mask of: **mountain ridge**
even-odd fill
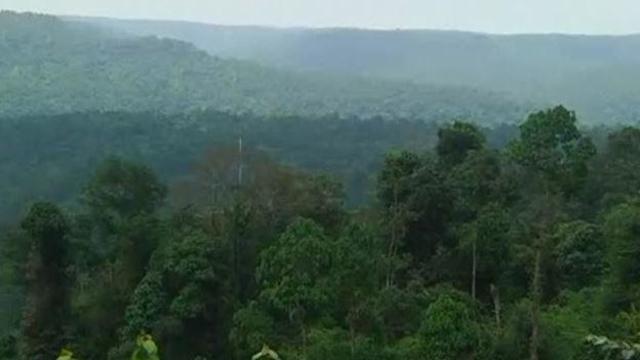
[[[442,30],[375,30],[342,28],[322,29],[250,27],[156,20],[147,21],[80,18],[73,19],[79,22],[87,22],[136,35],[151,35],[187,41],[215,56],[253,61],[265,66],[291,71],[324,73],[345,76],[360,76],[387,80],[410,81],[421,84],[469,87],[506,94],[519,101],[532,101],[538,103],[563,103],[578,110],[591,123],[630,122],[640,121],[640,106],[630,99],[640,96],[640,72],[633,70],[636,66],[640,68],[640,34],[616,35],[532,34],[491,34]],[[601,72],[623,73],[624,82],[621,87],[620,80],[604,78]],[[602,96],[593,93],[590,88],[596,88]]]
[[[460,87],[423,85],[393,80],[378,80],[352,76],[302,74],[298,72],[271,68],[248,60],[228,59],[206,53],[189,42],[148,36],[118,36],[95,25],[69,21],[46,15],[3,13],[0,17],[0,90],[4,101],[0,103],[0,117],[36,114],[56,114],[81,111],[157,111],[165,113],[179,113],[208,108],[239,113],[320,115],[334,113],[365,118],[377,116],[415,118],[444,121],[456,118],[469,118],[484,122],[519,121],[527,111],[520,105],[495,93]]]

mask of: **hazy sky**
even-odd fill
[[[322,27],[331,26],[379,28],[410,28],[451,29],[506,33],[539,32],[592,33],[616,34],[625,33],[640,33],[640,0],[0,0],[0,8],[16,10],[63,14],[106,16],[113,17],[187,20],[225,24],[243,24]]]

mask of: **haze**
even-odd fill
[[[387,29],[408,28],[462,30],[496,33],[550,33],[595,34],[627,34],[640,32],[640,4],[634,0],[540,0],[536,1],[518,0],[307,0],[108,0],[0,0],[0,8],[7,10],[26,11],[67,15],[103,16],[107,17],[184,20],[210,23],[248,25],[266,25],[284,27],[353,27]]]

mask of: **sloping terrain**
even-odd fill
[[[525,111],[522,107],[496,94],[466,88],[422,85],[403,82],[373,80],[355,77],[298,74],[282,70],[276,70],[246,61],[230,60],[214,57],[186,42],[152,37],[119,36],[91,24],[65,21],[49,16],[3,12],[0,16],[0,116],[19,116],[33,114],[57,114],[80,111],[149,111],[175,113],[207,108],[236,112],[251,112],[261,114],[294,114],[313,115],[335,113],[366,118],[376,116],[418,118],[428,120],[448,120],[452,118],[471,118],[486,122],[520,120]]]
[[[189,41],[213,55],[255,61],[265,65],[291,70],[362,76],[453,86],[469,86],[489,91],[506,92],[520,100],[547,103],[563,103],[578,110],[588,121],[601,123],[640,121],[640,106],[636,100],[640,97],[640,35],[620,36],[585,36],[550,34],[540,35],[498,35],[444,31],[413,30],[383,31],[352,29],[287,29],[222,26],[182,22],[99,19],[84,18],[75,20],[87,21],[118,33],[153,35]]]

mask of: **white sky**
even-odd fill
[[[450,29],[500,33],[546,33],[550,32],[600,34],[640,33],[640,0],[0,0],[0,9],[71,15],[84,15],[129,18],[186,20],[222,24],[238,24],[319,27],[358,27],[391,29],[400,28]]]

